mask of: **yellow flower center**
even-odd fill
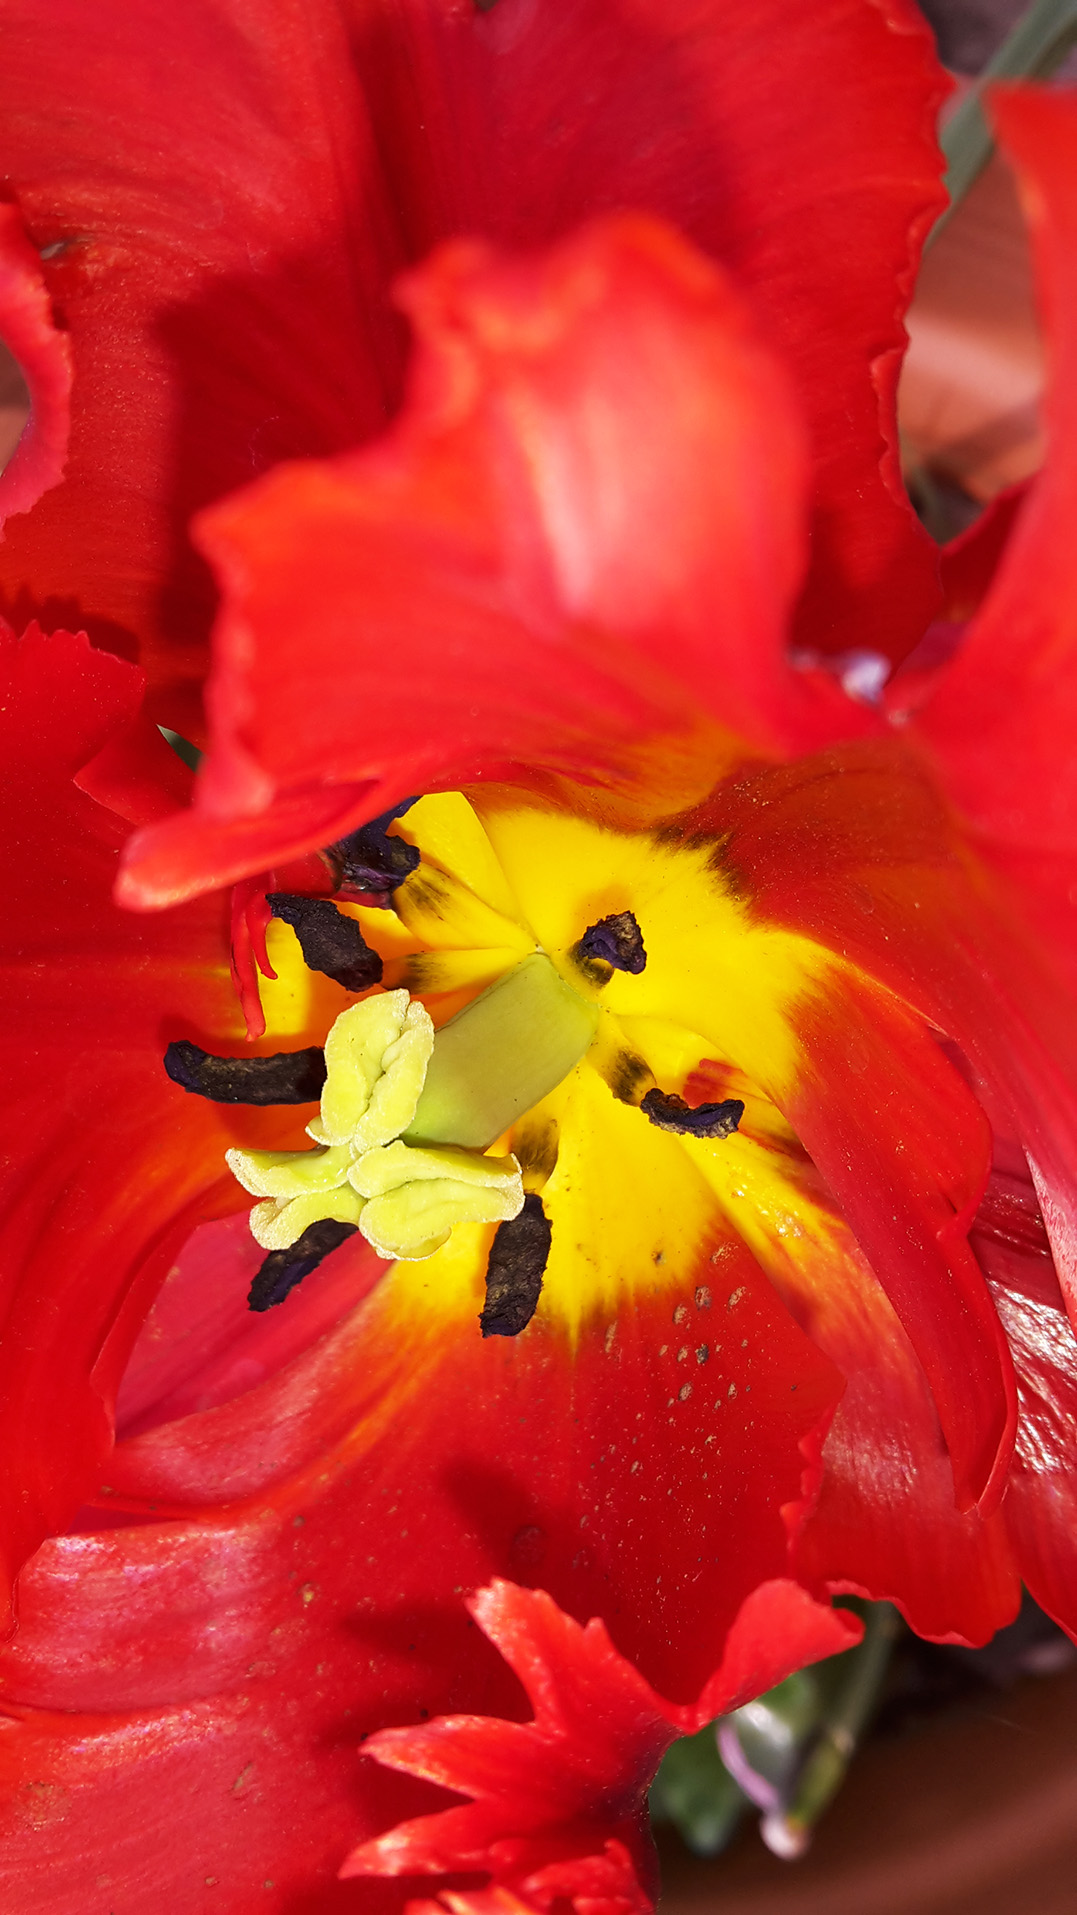
[[[340,903],[383,960],[383,987],[340,1011],[325,1038],[326,1079],[309,1151],[230,1151],[232,1171],[256,1198],[251,1230],[267,1250],[287,1250],[319,1219],[357,1227],[384,1257],[431,1262],[427,1292],[454,1310],[493,1271],[493,1227],[547,1223],[541,1305],[575,1336],[586,1316],[671,1281],[706,1241],[736,1231],[767,1266],[831,1232],[833,1219],[809,1196],[802,1152],[780,1113],[797,1072],[796,1009],[838,960],[808,940],[758,922],[721,872],[712,845],[620,828],[505,789],[421,798],[391,827],[422,859],[392,894],[392,909]],[[292,929],[275,923],[271,947],[280,982],[265,987],[267,1017],[276,1034],[308,1027],[302,959]]]

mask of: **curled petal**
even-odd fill
[[[912,1341],[930,1382],[953,1464],[957,1507],[994,1506],[1003,1490],[1014,1438],[1016,1402],[1010,1354],[989,1293],[964,1238],[989,1171],[990,1133],[977,1104],[918,1023],[872,988],[851,988],[804,1008],[800,1031],[804,1070],[786,1112],[835,1196]]]
[[[935,1640],[983,1643],[1016,1615],[1021,1586],[1002,1511],[988,1517],[955,1508],[953,1476],[934,1401],[922,1366],[884,1290],[851,1240],[836,1239],[772,1268],[772,1277],[799,1322],[842,1369],[848,1385],[823,1444],[824,1473],[820,1494],[795,1542],[794,1565],[812,1588],[840,1588],[896,1603],[919,1635]]]

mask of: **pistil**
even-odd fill
[[[571,989],[544,954],[537,951],[478,997],[435,1035],[433,1053],[413,1120],[403,1134],[407,1141],[454,1144],[484,1150],[514,1122],[560,1084],[590,1047],[598,1027],[600,1009]]]

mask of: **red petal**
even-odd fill
[[[951,1457],[958,1508],[991,1503],[1001,1494],[1012,1448],[1016,1410],[1010,1355],[992,1303],[964,1236],[987,1178],[991,1133],[976,1103],[918,1022],[874,988],[831,983],[822,1002],[805,1004],[797,1020],[802,1059],[801,1075],[786,1114],[832,1192],[909,1336],[931,1386]]]
[[[446,249],[407,289],[420,340],[411,407],[389,439],[355,459],[288,469],[210,515],[202,533],[230,592],[211,695],[217,726],[194,817],[151,829],[135,846],[123,889],[126,901],[157,904],[250,870],[254,845],[261,866],[324,841],[335,807],[340,828],[416,789],[556,771],[603,783],[626,776],[640,735],[696,730],[701,711],[762,747],[830,730],[834,706],[782,663],[783,628],[801,559],[799,447],[786,389],[722,278],[671,234],[647,220],[625,218],[594,227],[538,260],[501,259],[474,245]]]
[[[372,212],[369,135],[339,10],[316,0],[286,5],[200,0],[169,13],[148,0],[88,9],[78,0],[12,0],[6,11],[1,95],[3,165],[35,242],[47,256],[46,278],[70,337],[77,373],[67,480],[30,519],[11,527],[0,555],[0,577],[19,604],[65,605],[67,618],[127,652],[137,646],[159,695],[159,715],[186,733],[195,722],[212,596],[209,578],[184,538],[190,512],[285,456],[336,450],[380,426],[401,354],[384,296],[385,258],[399,258],[384,212]],[[35,364],[12,342],[28,374]]]
[[[1077,565],[1071,532],[1077,505],[1077,482],[1071,448],[1077,438],[1077,197],[1073,185],[1077,161],[1077,102],[1072,95],[1037,88],[996,95],[993,107],[1006,148],[1018,165],[1033,232],[1051,366],[1046,412],[1048,451],[1043,474],[1033,482],[994,583],[957,657],[917,722],[939,757],[952,795],[980,832],[1004,848],[1062,853],[1071,861],[1077,849],[1077,763],[1071,746],[1077,719]]]
[[[29,392],[31,413],[17,446],[0,475],[0,523],[10,515],[28,511],[47,489],[57,484],[63,475],[67,451],[71,373],[70,343],[54,326],[38,256],[26,237],[16,208],[0,204],[0,337],[21,365]]]
[[[370,73],[385,106],[381,125],[395,180],[404,182],[413,227],[428,245],[448,226],[490,233],[501,243],[533,245],[615,205],[658,212],[728,267],[749,293],[766,335],[790,363],[811,432],[815,476],[811,573],[797,631],[802,645],[837,651],[866,644],[899,657],[918,639],[936,601],[935,556],[910,509],[897,467],[894,391],[904,334],[901,322],[921,241],[942,206],[934,116],[946,85],[920,14],[901,0],[788,6],[781,0],[634,0],[630,9],[587,0],[566,9],[497,6],[481,19],[409,0],[401,46],[384,36]]]
[[[962,1515],[955,1507],[952,1469],[925,1374],[884,1290],[850,1240],[839,1263],[836,1251],[792,1258],[771,1276],[799,1322],[844,1372],[847,1386],[823,1445],[824,1474],[819,1499],[797,1540],[794,1561],[797,1572],[814,1588],[847,1590],[896,1603],[919,1635],[935,1640],[983,1643],[1015,1615],[1021,1590],[1001,1513],[984,1520],[974,1510]]]
[[[662,1754],[679,1732],[695,1730],[716,1714],[746,1701],[806,1662],[840,1651],[860,1638],[859,1620],[817,1605],[796,1585],[778,1580],[753,1592],[733,1623],[722,1663],[691,1708],[665,1703],[614,1648],[601,1620],[581,1628],[542,1591],[526,1591],[503,1581],[481,1591],[470,1607],[477,1621],[520,1678],[534,1710],[533,1720],[524,1723],[468,1716],[380,1732],[367,1740],[365,1752],[384,1764],[475,1798],[469,1806],[406,1822],[352,1852],[341,1874],[399,1874],[491,1869],[497,1877],[533,1890],[542,1847],[570,1843],[597,1849],[604,1834],[618,1833],[644,1858],[644,1801]]]
[[[853,1614],[815,1603],[799,1585],[782,1579],[764,1584],[747,1597],[730,1629],[721,1664],[705,1685],[696,1706],[694,1723],[685,1722],[684,1728],[701,1726],[720,1714],[727,1713],[783,1680],[792,1667],[799,1667],[847,1649],[860,1640],[862,1625]]]
[[[951,843],[946,812],[914,762],[890,744],[852,747],[730,780],[682,824],[686,836],[702,829],[720,844],[723,865],[762,921],[794,928],[834,954],[834,964],[792,1013],[801,1052],[795,1083],[770,1088],[826,1182],[897,1312],[930,1381],[952,1457],[959,1501],[963,1507],[1001,1491],[1013,1433],[1014,1387],[1006,1346],[986,1288],[963,1239],[987,1176],[990,1158],[989,1128],[974,1100],[925,1027],[925,1018],[955,1036],[977,1060],[1012,1067],[1017,1043],[994,1049],[1002,987],[989,988],[993,953],[975,937],[981,903]]]
[[[967,621],[976,613],[991,587],[996,572],[1012,536],[1029,489],[1025,481],[998,492],[971,526],[941,549],[941,579],[944,597],[942,615],[946,620]]]
[[[223,959],[219,904],[212,900],[163,921],[138,921],[114,909],[109,895],[124,830],[118,818],[75,787],[72,774],[129,721],[140,692],[139,673],[65,633],[46,640],[33,629],[23,640],[2,637],[5,694],[0,719],[0,782],[8,834],[0,972],[8,1031],[2,1108],[3,1162],[4,1337],[0,1365],[5,1467],[2,1512],[3,1569],[8,1580],[44,1535],[63,1528],[96,1477],[110,1444],[108,1403],[153,1289],[181,1237],[228,1192],[219,1157],[229,1133],[205,1106],[170,1086],[161,1067],[164,1015],[229,1033],[236,1025]]]
[[[789,356],[811,424],[817,471],[813,573],[802,621],[802,642],[838,650],[870,641],[901,656],[924,624],[933,591],[931,548],[916,528],[897,477],[892,397],[915,247],[940,203],[932,120],[942,80],[921,21],[899,0],[868,9],[852,0],[790,12],[776,0],[746,12],[721,0],[638,0],[630,23],[595,0],[562,14],[499,9],[491,18],[424,0],[360,24],[352,56],[344,24],[329,7],[194,5],[167,19],[147,0],[89,16],[79,0],[13,0],[4,70],[4,163],[38,244],[50,250],[49,281],[70,329],[79,368],[72,458],[64,490],[12,536],[3,576],[35,601],[70,600],[98,636],[128,646],[136,636],[167,718],[191,726],[208,606],[207,581],[182,539],[190,511],[283,456],[334,450],[378,427],[399,381],[399,345],[384,298],[387,270],[453,231],[482,231],[514,244],[547,241],[586,214],[634,204],[669,216],[744,280],[771,338]]]
[[[832,1369],[799,1333],[742,1247],[730,1244],[713,1267],[705,1254],[670,1294],[617,1310],[615,1332],[604,1319],[589,1324],[574,1358],[559,1327],[534,1322],[521,1340],[481,1340],[474,1328],[482,1300],[480,1269],[474,1306],[433,1341],[411,1322],[407,1270],[377,1288],[362,1314],[345,1320],[322,1343],[245,1393],[119,1444],[106,1476],[119,1501],[180,1507],[256,1494],[317,1457],[354,1428],[383,1429],[385,1480],[409,1483],[409,1499],[428,1497],[426,1525],[444,1528],[448,1588],[465,1573],[452,1553],[462,1508],[481,1513],[485,1544],[469,1572],[474,1582],[493,1572],[534,1577],[572,1610],[608,1614],[614,1587],[618,1641],[655,1679],[676,1690],[698,1686],[714,1665],[714,1644],[751,1587],[784,1571],[787,1538],[782,1506],[799,1503],[805,1461],[800,1445],[829,1413],[839,1386]],[[712,1387],[709,1369],[698,1369],[690,1391],[677,1353],[689,1330],[674,1329],[675,1307],[706,1336],[718,1333],[732,1295],[739,1331]],[[246,1289],[249,1273],[220,1258],[190,1271],[186,1288],[198,1324],[198,1287],[216,1266],[219,1280]],[[680,1490],[689,1457],[709,1458],[716,1432],[720,1457],[706,1471],[708,1508]]]
[[[1001,1514],[1021,1576],[1037,1602],[1077,1639],[1077,1342],[1066,1313],[1032,1188],[1026,1178],[996,1176],[980,1213],[972,1241],[990,1281],[1015,1360],[1021,1413],[1014,1462]]]
[[[67,1811],[46,1853],[62,1865],[56,1915],[80,1915],[91,1900],[105,1840],[134,1915],[150,1915],[163,1894],[179,1909],[211,1873],[234,1898],[265,1874],[271,1912],[335,1872],[349,1842],[428,1805],[428,1797],[385,1794],[355,1766],[362,1733],[427,1709],[514,1711],[515,1687],[465,1620],[456,1592],[497,1573],[540,1577],[578,1612],[601,1611],[646,1666],[685,1684],[708,1672],[739,1597],[786,1554],[779,1505],[799,1492],[797,1438],[830,1405],[833,1384],[742,1256],[727,1259],[748,1352],[738,1397],[720,1410],[724,1454],[706,1515],[681,1484],[695,1475],[716,1412],[701,1393],[670,1409],[677,1352],[655,1355],[671,1308],[622,1311],[615,1339],[602,1321],[586,1326],[574,1360],[561,1334],[542,1334],[538,1318],[518,1341],[479,1338],[477,1295],[449,1325],[412,1271],[399,1267],[338,1330],[250,1393],[119,1446],[107,1476],[121,1490],[125,1456],[141,1459],[141,1526],[47,1542],[22,1577],[20,1634],[0,1662],[2,1687],[18,1720],[1,1740],[14,1782],[67,1789]],[[13,1906],[41,1865],[41,1831],[17,1827],[3,1849]],[[230,1507],[199,1511],[195,1522],[153,1520],[153,1506],[169,1506],[181,1467]],[[756,1627],[733,1656],[732,1682],[765,1672]],[[789,1668],[806,1641],[800,1622],[784,1644]],[[190,1273],[195,1290],[208,1289],[210,1269]],[[310,1443],[287,1444],[305,1417]],[[711,1312],[725,1308],[713,1269]],[[153,1804],[169,1801],[167,1830]]]

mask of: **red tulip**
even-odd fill
[[[519,1693],[467,1620],[461,1597],[494,1574],[550,1592],[503,1601],[557,1630],[570,1685],[581,1617],[602,1617],[595,1693],[648,1695],[649,1726],[617,1772],[572,1729],[564,1798],[542,1831],[542,1867],[595,1860],[544,1885],[494,1857],[490,1895],[636,1906],[634,1817],[664,1737],[729,1697],[713,1675],[765,1584],[797,1625],[752,1668],[760,1682],[840,1643],[843,1625],[779,1579],[894,1598],[923,1634],[977,1642],[1013,1615],[1020,1581],[1072,1628],[1074,1346],[1059,1287],[1072,1285],[1075,1091],[1068,549],[1074,105],[1012,95],[1002,125],[1035,197],[1057,363],[1053,453],[998,561],[991,524],[948,560],[943,624],[931,550],[900,493],[892,418],[903,296],[938,199],[930,128],[939,77],[917,18],[899,3],[735,10],[712,0],[358,6],[198,5],[165,22],[156,7],[10,1],[8,171],[65,331],[53,331],[23,243],[1,282],[35,401],[0,562],[12,601],[93,636],[10,639],[6,1003],[13,1065],[6,1111],[5,1542],[20,1626],[1,1662],[16,1819],[10,1868],[52,1869],[45,1909],[80,1911],[108,1891],[125,1910],[365,1907],[370,1889],[332,1884],[350,1846],[391,1873],[423,1837],[377,1833],[431,1799],[358,1764],[357,1743],[470,1794],[474,1772],[434,1761],[450,1730],[387,1731],[438,1710],[516,1714]],[[277,1308],[250,1318],[245,1293],[262,1260],[223,1150],[304,1150],[308,1104],[262,1111],[187,1095],[160,1067],[168,1043],[244,1054],[218,886],[236,881],[237,968],[249,1007],[266,892],[359,928],[388,985],[428,1004],[438,1027],[537,949],[593,1023],[595,1044],[506,1131],[549,1236],[527,1322],[493,1321],[491,1223],[463,1222],[431,1256],[386,1267],[354,1233]],[[303,964],[294,932],[275,922],[260,1056],[318,1048],[357,992]],[[212,592],[183,528],[195,524],[223,591],[208,690],[209,750],[188,811],[180,766],[138,707],[139,675],[110,652],[138,647],[155,719],[192,733]],[[336,914],[342,862],[316,854],[422,791],[381,842],[418,851],[412,874]],[[401,285],[417,342],[398,419],[403,344],[385,289],[396,270],[456,233]],[[67,341],[75,367],[69,464],[58,479]],[[488,1867],[476,1849],[424,1851],[424,1868]],[[531,1835],[507,1802],[497,1840]]]

